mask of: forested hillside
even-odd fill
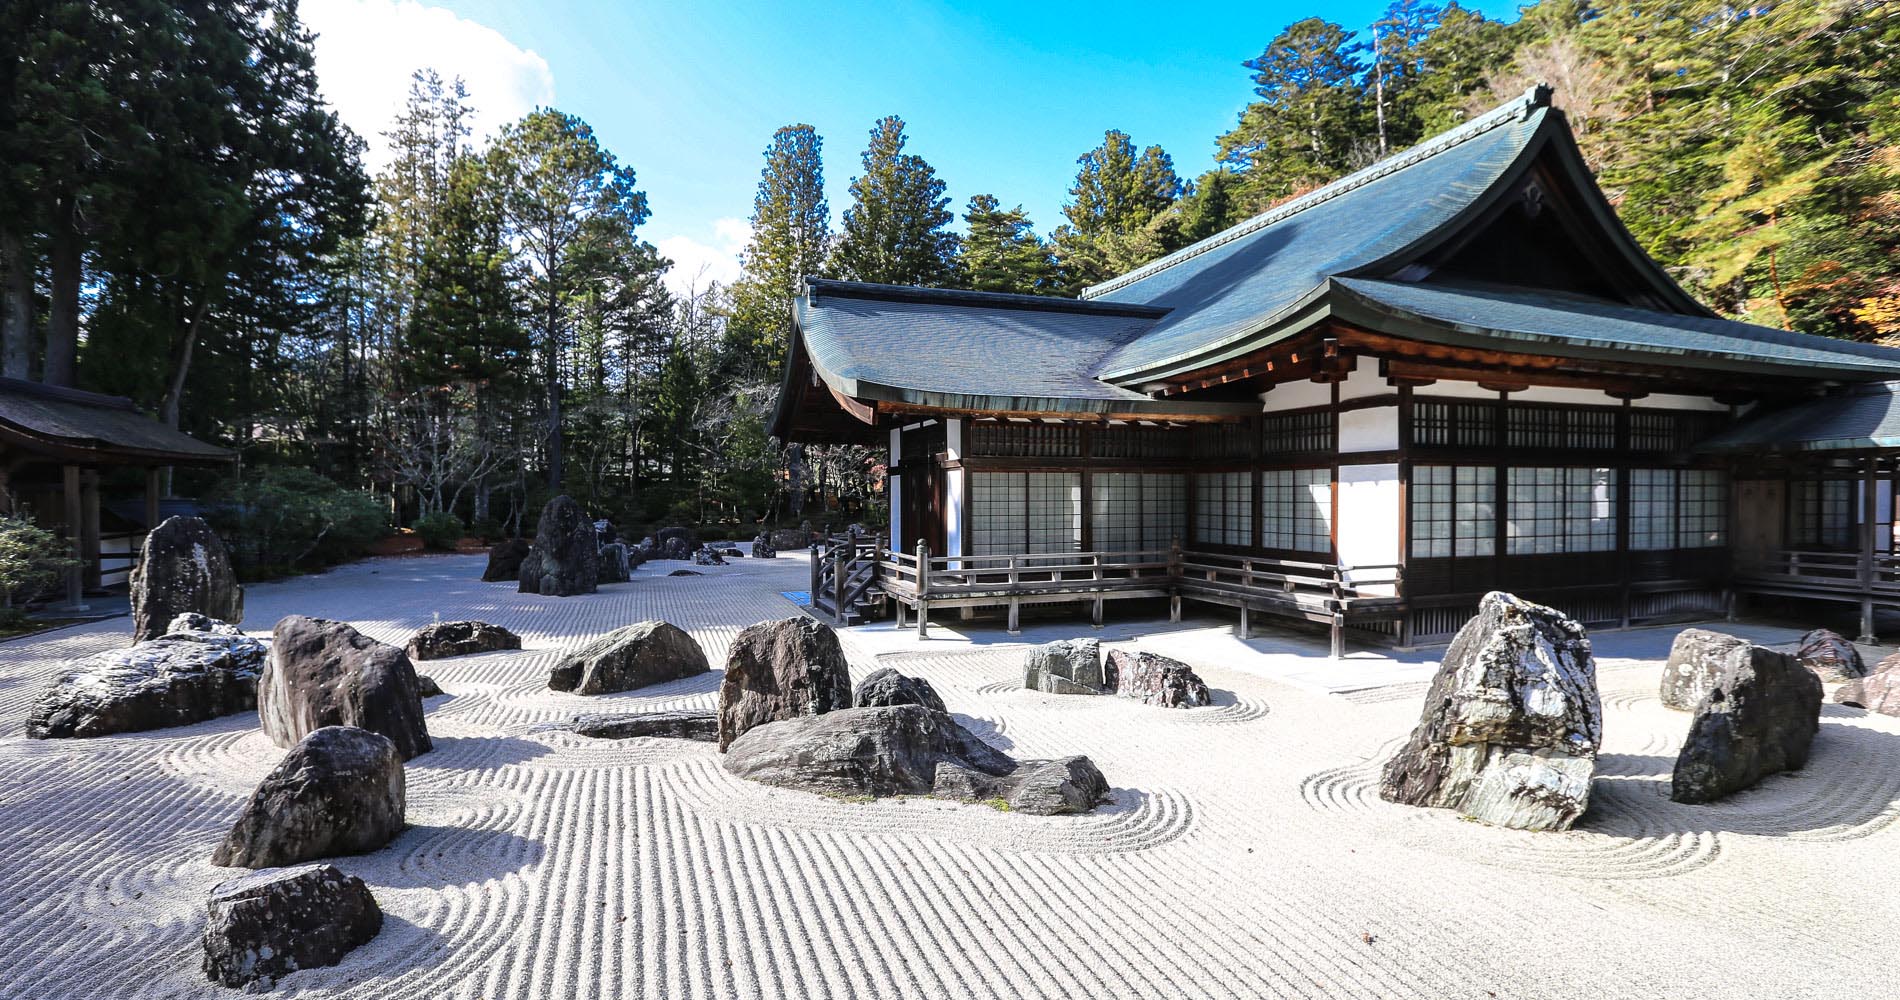
[[[836,220],[824,194],[823,139],[797,123],[768,137],[740,281],[676,294],[661,282],[669,265],[642,235],[650,213],[637,174],[577,117],[542,108],[480,142],[466,123],[481,98],[421,67],[388,140],[389,165],[369,176],[362,142],[323,103],[308,38],[284,0],[115,3],[12,3],[0,14],[0,364],[6,374],[131,396],[189,432],[243,449],[247,493],[275,477],[306,493],[331,487],[275,469],[313,470],[342,492],[375,495],[397,524],[445,512],[490,534],[515,530],[557,489],[628,525],[861,516],[880,494],[881,470],[861,448],[781,449],[764,434],[789,333],[789,302],[804,275],[1064,295],[1206,236],[1415,142],[1547,80],[1626,225],[1681,282],[1720,311],[1755,322],[1856,339],[1900,338],[1900,10],[1875,0],[1756,4],[1539,2],[1506,24],[1458,7],[1399,0],[1373,25],[1297,21],[1230,72],[1246,110],[1205,148],[1171,153],[1116,130],[1115,108],[1101,107],[1102,145],[1081,153],[1061,220],[1029,220],[1005,190],[974,196],[957,212],[931,164],[906,150],[906,122],[894,115],[872,123],[856,158],[831,162],[854,178]],[[181,480],[180,492],[232,492],[231,483]],[[1177,162],[1211,162],[1212,169],[1187,177]]]

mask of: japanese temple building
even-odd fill
[[[847,621],[877,605],[917,613],[920,632],[932,608],[1006,607],[1012,629],[1022,604],[1102,602],[1127,597],[1207,601],[1260,612],[1330,623],[1334,634],[1403,645],[1441,641],[1471,615],[1484,592],[1504,588],[1559,607],[1586,623],[1616,625],[1720,615],[1751,593],[1856,603],[1867,635],[1877,606],[1900,607],[1892,522],[1900,443],[1900,350],[1724,320],[1693,299],[1636,245],[1597,186],[1543,87],[1449,132],[1067,300],[809,279],[801,299],[773,433],[785,440],[888,446],[891,516],[888,537],[839,542],[814,565],[814,605]]]

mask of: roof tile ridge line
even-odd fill
[[[1549,105],[1549,87],[1539,84],[1523,95],[1440,135],[1273,208],[1217,234],[1115,278],[1084,288],[1079,297],[1086,301],[1128,285],[1265,228],[1485,134],[1494,129],[1527,118],[1530,113]]]
[[[105,409],[117,409],[144,415],[144,411],[129,397],[95,392],[70,386],[63,386],[10,377],[0,377],[0,392],[14,391],[33,397],[56,400]]]
[[[1169,307],[1132,303],[1098,302],[1076,297],[919,286],[812,277],[806,280],[806,294],[800,297],[810,303],[822,298],[824,293],[843,298],[879,298],[881,293],[889,300],[929,301],[938,300],[964,304],[1006,306],[1032,310],[1119,315],[1137,318],[1157,318],[1171,311]],[[822,294],[811,295],[814,290]]]

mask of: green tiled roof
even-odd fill
[[[1900,449],[1900,383],[1890,381],[1850,386],[1832,395],[1809,400],[1778,410],[1748,416],[1742,422],[1698,446],[1698,450],[1710,452],[1821,451]]]
[[[0,378],[0,432],[30,448],[35,446],[62,450],[80,460],[90,456],[106,462],[163,462],[167,464],[205,464],[235,461],[236,453],[198,440],[145,416],[127,399],[8,378]]]

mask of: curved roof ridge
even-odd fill
[[[1084,288],[1079,297],[1085,300],[1128,286],[1185,261],[1225,245],[1427,159],[1503,125],[1515,123],[1550,105],[1552,87],[1538,83],[1521,95],[1453,129],[1257,215],[1230,228],[1107,281]]]

